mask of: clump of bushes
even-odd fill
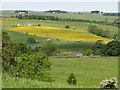
[[[7,74],[11,77],[15,77],[26,78],[38,80],[49,82],[50,82],[54,81],[53,77],[49,74],[48,70],[52,69],[51,68],[51,62],[49,60],[47,55],[33,50],[31,47],[27,47],[25,44],[19,43],[21,44],[13,43],[11,40],[7,32],[2,31],[2,73],[6,73]]]
[[[20,59],[21,60],[18,60],[19,71],[18,69],[19,73],[18,76],[21,77],[23,77],[33,79],[45,81],[52,82],[53,80],[53,79],[49,74],[47,71],[48,69],[49,71],[51,67],[51,63],[48,58],[47,55],[39,53],[35,53],[30,55],[26,54],[23,54]]]
[[[88,27],[88,31],[98,36],[109,38],[109,33],[108,35],[109,31],[110,30],[105,30],[101,29],[94,25]]]
[[[71,73],[67,80],[67,82],[71,85],[76,85],[77,84],[77,80],[74,74],[72,73]]]
[[[68,29],[71,27],[68,25],[66,25],[65,28]]]
[[[28,32],[26,32],[25,35],[28,35]]]
[[[56,44],[51,41],[47,41],[47,42],[43,44],[41,48],[41,52],[49,56],[53,56],[57,54],[58,50],[57,51],[57,46],[55,45]]]
[[[39,23],[38,26],[41,26]]]
[[[35,39],[36,38],[30,37],[27,39],[27,42],[32,44],[36,42]]]
[[[85,56],[89,56],[93,54],[93,50],[91,49],[86,49],[84,53]]]
[[[108,44],[107,42],[107,45],[102,48],[101,51],[101,56],[120,56],[120,51],[119,53],[120,49],[120,41],[114,40],[112,42],[111,40]]]
[[[116,87],[117,83],[116,78],[112,78],[104,80],[99,84],[101,84],[101,88],[110,89],[114,89]]]

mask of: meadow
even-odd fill
[[[28,14],[33,15],[35,14],[36,15],[51,16],[55,16],[61,18],[65,18],[78,19],[88,20],[95,21],[106,21],[106,17],[108,22],[113,22],[115,18],[116,20],[117,18],[117,16],[103,16],[103,14],[97,14],[83,13],[79,14],[75,13],[77,14],[70,13],[72,14],[62,13],[58,14],[60,13],[45,13],[41,12],[41,13],[38,12],[34,13],[36,12],[32,12]]]
[[[113,38],[114,34],[117,34],[118,32],[118,31],[117,27],[108,25],[95,24],[79,22],[64,22],[58,21],[42,20],[22,20],[10,18],[5,18],[7,19],[3,19],[2,24],[3,29],[8,28],[15,28],[12,26],[16,26],[18,24],[26,24],[24,23],[29,24],[36,25],[40,24],[40,25],[45,27],[49,27],[64,28],[66,24],[67,26],[67,23],[70,27],[71,30],[74,27],[76,27],[76,29],[81,30],[85,30],[85,32],[88,28],[88,26],[92,25],[96,25],[97,27],[102,29],[105,30],[109,30],[109,34],[110,38]],[[75,51],[80,52],[78,51],[84,52],[85,50],[85,49],[89,48],[93,48],[95,44],[95,42],[91,42],[79,41],[81,42],[73,41],[67,41],[61,40],[59,41],[53,40],[58,46],[61,50],[66,51]],[[28,35],[27,36],[21,33],[11,31],[5,30],[10,34],[12,41],[13,39],[13,42],[21,43],[22,42],[26,42],[28,37],[32,37],[34,36]],[[42,39],[46,39],[43,37],[34,37],[37,40],[41,42],[37,44],[26,44],[31,46],[33,47],[40,46],[41,46],[42,42],[43,44],[45,40],[40,40]]]
[[[4,76],[7,78],[4,78],[2,84],[4,89],[5,88],[29,88],[27,87],[32,88],[96,88],[100,87],[100,82],[105,79],[107,78],[114,77],[118,78],[118,62],[117,58],[50,58],[50,60],[52,63],[52,67],[50,71],[50,74],[55,77],[55,82],[51,83],[39,81],[27,79],[17,78],[11,78],[7,76]],[[70,73],[74,73],[77,79],[77,85],[71,85],[67,84],[67,79],[70,74]]]
[[[2,25],[3,29],[6,28],[10,28],[17,25],[18,24],[26,24],[24,23],[29,24],[36,25],[40,24],[42,26],[54,27],[63,28],[66,26],[64,25],[69,25],[71,29],[74,27],[77,29],[83,30],[87,30],[89,26],[94,25],[95,25],[99,28],[103,29],[104,30],[109,30],[108,34],[109,32],[109,38],[113,38],[114,34],[117,34],[118,32],[118,28],[114,26],[107,25],[95,24],[90,23],[76,22],[67,22],[57,21],[43,20],[25,20],[13,19],[7,18],[2,20]]]
[[[50,38],[63,40],[74,41],[89,41],[93,42],[94,40],[94,42],[98,40],[103,40],[103,44],[104,42],[105,44],[109,42],[110,41],[112,40],[98,36],[95,35],[90,33],[86,30],[69,29],[60,28],[52,27],[34,26],[30,26],[28,27],[20,27],[10,28],[6,28],[6,29],[14,31],[19,32],[26,34],[26,32],[30,35],[32,35],[44,37]]]
[[[26,15],[36,15],[49,16],[55,16],[61,18],[65,18],[78,19],[89,20],[93,21],[91,20],[96,21],[106,21],[106,18],[108,22],[112,22],[119,17],[115,16],[103,16],[103,14],[97,14],[83,13],[79,14],[75,13],[77,14],[69,13],[48,13],[40,12],[36,12],[28,11],[30,12]],[[16,13],[13,12],[15,11],[3,11],[2,14],[3,12],[3,16],[11,17],[9,16],[14,15],[12,16],[16,15],[20,15]]]
[[[95,42],[86,42],[80,41],[82,42],[70,41],[66,41],[62,40],[58,41],[54,39],[51,39],[53,43],[55,43],[58,48],[62,51],[67,51],[67,52],[72,51],[76,52],[74,51],[80,52],[78,51],[84,52],[84,49],[91,48],[93,48],[95,44]],[[11,31],[9,30],[4,30],[3,28],[3,31],[7,32],[11,38],[11,40],[15,43],[20,43],[27,42],[27,39],[30,37],[36,38],[34,39],[40,42],[40,43],[31,44],[27,43],[27,47],[28,46],[34,47],[32,48],[38,47],[45,43],[48,38],[41,37],[37,36],[30,35],[26,35],[22,33],[18,32]]]
[[[103,40],[108,41],[112,40],[113,36],[118,33],[118,27],[109,25],[95,24],[91,23],[79,22],[64,22],[60,21],[40,20],[21,20],[14,18],[3,18],[2,21],[2,30],[8,32],[9,36],[10,36],[12,41],[16,43],[21,43],[25,42],[27,46],[31,46],[33,48],[42,46],[46,41],[48,38],[52,38],[51,39],[62,52],[79,52],[84,53],[86,49],[93,49],[95,46],[95,41],[103,39]],[[4,74],[3,73],[2,86],[4,88],[99,88],[100,86],[100,82],[105,79],[113,77],[116,77],[118,81],[118,60],[115,56],[115,58],[108,58],[104,57],[98,58],[90,58],[92,57],[86,58],[83,57],[79,58],[54,58],[50,57],[49,59],[52,63],[52,66],[50,71],[48,72],[54,77],[55,81],[55,82],[52,83],[39,81],[35,80],[25,79],[27,78],[21,78],[9,77],[8,75]],[[114,21],[117,17],[110,16],[108,17],[101,14],[65,14],[34,12],[30,12],[29,15],[43,15],[56,16],[62,18],[67,18],[82,19],[103,21],[107,18],[109,23],[110,22]],[[88,27],[92,25],[96,25],[99,29],[100,28],[104,30],[109,30],[109,39],[98,36],[92,34],[87,31]],[[77,85],[70,85],[66,82],[68,78],[71,73],[74,73],[77,79]],[[31,44],[26,42],[29,37],[33,37],[40,43]],[[29,24],[36,25],[40,24],[41,26],[20,27],[16,27],[17,24]],[[4,16],[19,15],[12,12],[4,12],[3,15]],[[70,26],[70,29],[65,29],[66,24]],[[28,32],[28,35],[25,35],[26,32]],[[73,29],[74,26],[77,29]]]

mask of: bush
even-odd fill
[[[77,83],[77,81],[75,76],[72,72],[68,78],[67,82],[71,85],[76,85]]]
[[[33,37],[29,37],[27,40],[27,42],[32,44],[35,43],[35,39]]]
[[[94,34],[99,36],[108,38],[110,36],[108,34],[109,30],[105,30],[105,31],[102,29],[101,29],[94,25],[88,27],[88,31]]]
[[[28,35],[28,32],[26,32],[25,35]]]
[[[86,49],[84,53],[84,55],[89,56],[93,54],[93,50],[91,49]]]
[[[65,28],[68,29],[71,27],[68,25],[66,25]]]
[[[9,36],[8,33],[4,32],[2,32],[2,72],[4,73],[6,73],[10,76],[15,77],[21,77],[33,79],[45,81],[51,82],[53,81],[53,77],[51,77],[49,73],[47,71],[51,69],[51,63],[48,59],[48,56],[44,54],[37,53],[33,53],[33,51],[31,47],[27,47],[26,45],[22,43],[18,44],[16,44],[11,41]]]
[[[41,26],[39,23],[38,26]]]
[[[103,41],[104,40],[97,40],[95,44],[95,47],[99,49],[100,49],[104,46]]]
[[[18,57],[20,53],[20,50],[19,52],[18,47],[19,45],[12,42],[7,32],[2,31],[2,72],[7,72],[7,73],[11,72],[10,68],[11,66],[16,67],[17,62],[16,61],[16,57]]]
[[[101,50],[105,45],[104,43],[103,45],[103,40],[97,40],[94,47],[92,48],[94,52],[92,53],[95,55],[100,55],[101,54]]]
[[[45,54],[35,53],[31,55],[25,54],[23,54],[20,59],[19,61],[18,59],[18,65],[19,69],[18,74],[19,77],[23,77],[33,79],[44,81],[48,81],[51,82],[54,80],[52,78],[47,71],[48,70],[52,69],[51,68],[51,64],[52,65],[50,61],[49,61],[47,56]]]
[[[101,49],[101,56],[120,56],[120,51],[119,53],[120,49],[120,41],[114,40],[110,42],[105,46]]]
[[[117,83],[116,78],[112,78],[104,80],[99,84],[101,84],[101,88],[110,89],[114,89],[116,87]]]
[[[41,51],[45,54],[49,56],[51,56],[56,55],[57,51],[57,48],[55,44],[51,41],[47,41],[41,48]]]

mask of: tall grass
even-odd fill
[[[100,82],[105,79],[109,78],[114,77],[118,78],[118,60],[114,58],[50,58],[50,59],[52,63],[52,67],[50,73],[55,79],[55,82],[52,83],[39,81],[33,80],[22,78],[17,78],[9,77],[8,75],[4,74],[3,75],[2,83],[3,88],[96,88],[100,87]],[[71,73],[74,73],[76,77],[77,81],[77,85],[71,85],[67,84],[67,80],[68,78]]]
[[[65,84],[58,82],[54,82],[52,83],[40,81],[27,79],[23,78],[18,78],[10,77],[6,74],[3,74],[2,78],[4,79],[2,79],[3,85],[2,83],[2,88],[78,88],[81,86],[68,85],[67,83]]]

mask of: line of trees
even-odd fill
[[[108,33],[109,35],[109,30],[105,30],[101,29],[94,25],[88,27],[88,31],[98,36],[105,37],[105,38],[109,38]]]
[[[118,16],[120,14],[118,13],[104,13],[103,16]]]
[[[44,12],[51,13],[67,13],[69,12],[58,10],[48,10],[50,11],[46,11]]]
[[[120,49],[120,41],[116,40],[110,41],[109,43],[105,44],[103,44],[103,40],[100,40],[96,41],[96,43],[94,47],[92,48],[94,52],[92,53],[95,55],[108,56],[120,56],[120,51],[119,53]]]
[[[24,19],[31,19],[44,20],[51,20],[58,21],[58,17],[50,16],[43,16],[31,15],[18,15],[14,16],[10,16],[13,18]]]
[[[13,18],[24,19],[32,19],[43,20],[47,20],[60,21],[65,21],[78,22],[82,22],[93,23],[98,24],[109,25],[118,26],[118,22],[114,22],[100,21],[93,21],[89,20],[77,19],[63,18],[61,18],[53,16],[45,16],[31,15],[18,15],[14,16],[10,16]]]
[[[22,10],[16,10],[15,13],[24,12],[24,13],[28,13],[28,11]]]
[[[120,56],[120,41],[114,40],[108,43],[108,44],[101,48],[101,56]]]

